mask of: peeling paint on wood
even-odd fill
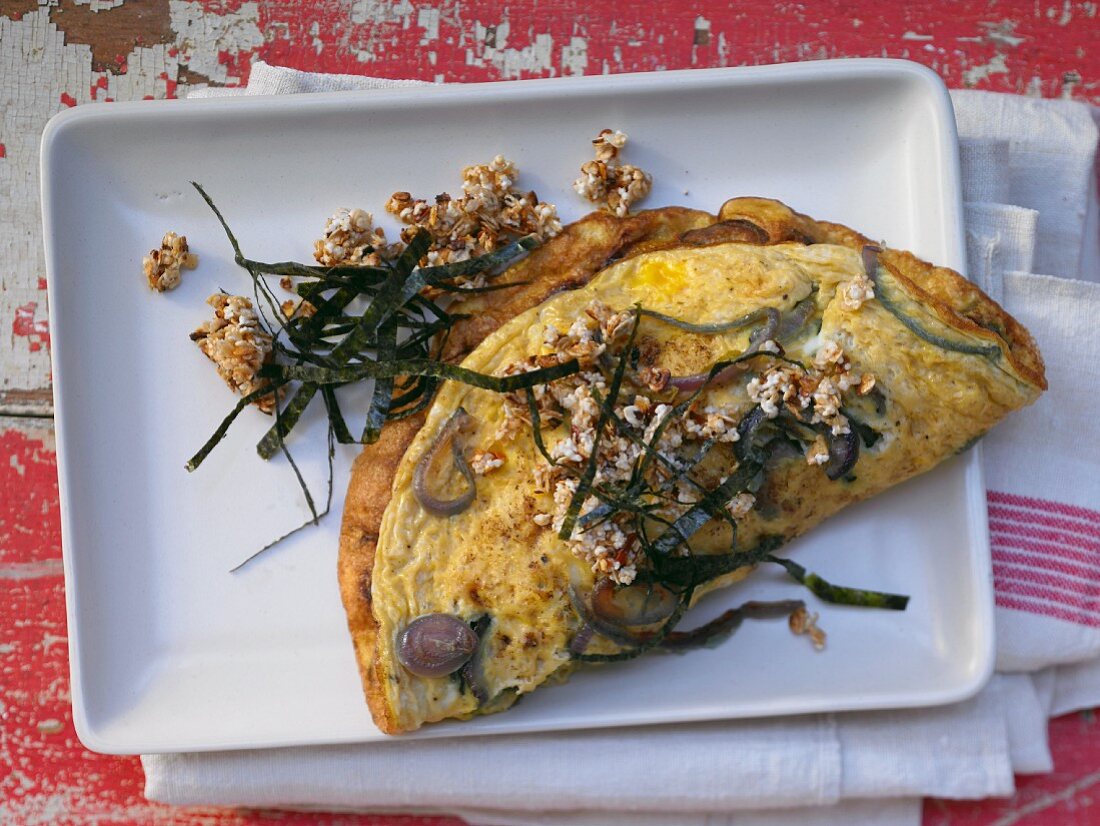
[[[903,6],[882,0],[821,0],[799,3],[752,0],[686,3],[639,0],[600,7],[578,0],[336,0],[307,4],[281,0],[0,0],[0,400],[0,413],[48,414],[51,409],[48,324],[38,211],[37,141],[48,117],[65,107],[118,100],[183,96],[195,83],[242,84],[254,57],[307,70],[364,73],[442,81],[464,81],[752,64],[849,56],[887,56],[913,59],[931,66],[951,85],[1100,101],[1097,3],[1077,0],[986,0],[978,5],[939,0]],[[143,801],[137,760],[91,755],[75,739],[69,706],[55,457],[49,420],[0,417],[0,824],[239,825],[457,826],[453,819],[173,809]],[[1100,824],[1100,732],[1095,718],[1076,715],[1052,723],[1056,771],[1047,777],[1023,778],[1012,800],[927,804],[926,826]]]
[[[812,4],[747,2],[665,4],[646,0],[598,11],[582,0],[490,2],[370,0],[300,4],[277,0],[53,0],[0,0],[0,148],[0,232],[0,253],[6,265],[0,276],[0,331],[11,331],[11,346],[0,351],[0,411],[48,412],[49,369],[44,318],[44,302],[36,286],[43,270],[37,208],[37,138],[47,118],[63,107],[89,102],[182,96],[191,83],[243,83],[253,57],[305,69],[462,81],[747,64],[861,55],[911,58],[933,67],[952,85],[1100,100],[1095,41],[1099,24],[1096,2],[1000,0],[964,5],[944,0],[901,7],[878,0],[822,0]]]

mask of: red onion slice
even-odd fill
[[[836,436],[830,434],[826,435],[829,458],[825,465],[826,476],[831,480],[837,480],[847,475],[854,468],[859,456],[859,438],[854,429],[850,429],[848,433]]]
[[[478,635],[464,621],[452,615],[440,613],[434,613],[421,616],[413,620],[398,637],[397,656],[402,665],[413,674],[423,677],[440,677],[448,675],[462,668],[476,651],[479,641]]]
[[[744,373],[749,367],[740,362],[726,366],[710,379],[710,371],[686,376],[671,376],[667,384],[683,392],[694,392],[708,383],[713,386],[718,386]],[[765,308],[762,312],[766,320],[764,325],[753,332],[750,337],[748,346],[739,358],[743,358],[756,354],[766,341],[773,340],[780,323],[780,313],[774,308]]]
[[[594,590],[591,602],[591,609],[596,618],[604,620],[613,624],[628,627],[654,624],[668,618],[676,609],[680,599],[668,589],[657,583],[639,584],[622,587],[617,587],[607,580],[603,580]]]
[[[873,280],[876,274],[878,266],[878,257],[883,249],[873,244],[863,245],[861,252],[862,264],[867,275]]]
[[[413,481],[413,492],[420,504],[429,512],[438,516],[451,516],[462,512],[467,509],[476,497],[476,484],[474,475],[464,458],[462,447],[456,437],[462,432],[470,428],[475,420],[460,406],[447,421],[437,437],[416,466]],[[454,466],[469,484],[467,490],[459,496],[449,500],[438,498],[431,493],[428,486],[428,475],[439,452],[449,445],[451,446]]]

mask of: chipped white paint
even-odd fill
[[[379,24],[400,22],[403,28],[408,28],[413,13],[415,9],[410,0],[399,0],[395,2],[387,2],[387,0],[355,0],[350,11],[350,17],[353,24]]]
[[[0,395],[21,391],[41,391],[49,388],[50,376],[44,266],[40,225],[38,187],[38,140],[47,119],[64,107],[94,100],[165,97],[168,77],[178,74],[175,62],[164,45],[136,48],[126,57],[128,69],[124,75],[91,71],[91,49],[85,45],[65,45],[64,36],[49,19],[49,7],[40,7],[16,21],[0,17],[0,193],[0,259],[5,264],[0,271]],[[49,413],[50,402],[40,394],[33,400],[8,402],[7,409],[20,412]]]
[[[439,37],[440,11],[438,8],[428,8],[426,7],[419,10],[417,18],[417,26],[425,31],[420,41],[420,45],[426,45]]]
[[[994,55],[992,59],[987,63],[970,67],[963,72],[963,79],[966,86],[973,86],[992,75],[999,74],[1004,74],[1008,72],[1006,57],[1003,53]]]
[[[562,47],[561,62],[562,75],[585,75],[588,63],[587,52],[587,41],[583,38],[574,36],[567,45]]]
[[[124,0],[75,0],[76,5],[84,5],[89,6],[91,11],[96,12],[109,10],[123,5]]]
[[[1009,47],[1013,47],[1017,46],[1023,42],[1024,38],[1014,34],[1016,26],[1015,22],[1006,20],[995,23],[989,22],[980,24],[986,31],[986,37],[989,41],[998,46]]]
[[[63,572],[62,559],[50,559],[41,561],[17,563],[18,562],[0,564],[0,579],[10,579],[15,580],[36,579],[42,577],[53,577],[60,576]]]
[[[506,18],[495,25],[486,25],[478,21],[474,22],[472,37],[468,38],[471,42],[466,49],[466,65],[479,67],[492,66],[498,71],[503,79],[515,79],[525,75],[553,73],[553,39],[549,33],[536,35],[529,45],[518,48],[508,47],[510,27]],[[587,46],[585,42],[584,66],[587,66]],[[582,39],[574,37],[571,43]]]
[[[264,43],[264,36],[259,27],[259,7],[257,2],[243,2],[237,11],[224,13],[205,10],[202,3],[189,0],[171,0],[169,7],[172,28],[176,34],[180,64],[218,83],[231,84],[239,82],[240,78],[228,74],[228,69],[221,57],[222,52],[234,56],[254,51]]]

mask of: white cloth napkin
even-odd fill
[[[178,804],[455,813],[474,823],[554,826],[681,824],[755,826],[834,823],[918,826],[921,796],[972,798],[1012,793],[1013,774],[1052,770],[1046,735],[1047,716],[1100,704],[1100,447],[1100,422],[1086,403],[1100,386],[1098,367],[1081,356],[1100,353],[1100,287],[1094,252],[1096,127],[1085,105],[975,92],[955,92],[967,204],[968,250],[973,279],[1033,331],[1046,358],[1051,389],[1036,406],[1011,418],[984,441],[997,586],[998,668],[999,672],[984,691],[967,703],[935,709],[832,715],[616,730],[188,755],[143,756],[149,799]],[[380,88],[412,83],[342,75],[314,75],[256,63],[246,90],[206,90],[205,96]]]

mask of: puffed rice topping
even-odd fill
[[[372,214],[361,209],[340,208],[326,222],[323,237],[314,242],[314,257],[322,266],[353,265],[377,265],[396,256],[400,251],[400,246],[387,244],[383,229],[375,227]]]
[[[198,263],[198,255],[190,252],[186,237],[168,231],[163,237],[160,248],[152,250],[143,259],[143,272],[151,288],[158,292],[164,292],[175,288],[181,283],[181,269],[194,269]]]
[[[648,195],[652,185],[652,177],[638,167],[620,162],[619,155],[628,140],[627,135],[622,132],[604,128],[592,142],[595,150],[596,159],[584,163],[580,169],[581,175],[573,184],[574,190],[585,199],[604,208],[619,217],[626,216],[633,205]]]
[[[514,163],[498,154],[490,163],[468,166],[462,170],[463,196],[456,198],[445,192],[436,196],[434,203],[415,198],[407,191],[393,192],[385,208],[408,227],[401,232],[403,240],[408,242],[419,228],[428,231],[432,240],[426,259],[428,265],[455,263],[490,252],[521,236],[532,234],[544,241],[559,234],[562,229],[555,204],[540,201],[536,193],[515,188],[519,173]],[[459,285],[484,286],[485,274],[456,279]]]
[[[191,334],[191,338],[215,365],[218,373],[232,390],[239,395],[247,396],[269,385],[269,381],[257,375],[261,367],[270,360],[272,352],[272,338],[260,325],[252,303],[248,298],[217,293],[207,298],[207,303],[214,308],[214,318],[205,322]],[[273,413],[276,400],[274,392],[258,398],[254,403],[264,413]]]

